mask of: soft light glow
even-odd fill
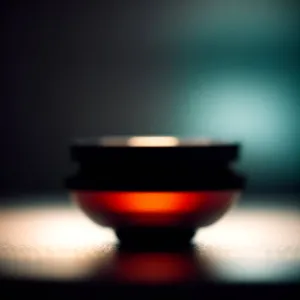
[[[288,187],[296,184],[299,161],[297,136],[298,110],[293,99],[291,88],[281,74],[271,73],[271,74],[250,70],[229,70],[225,71],[220,69],[208,75],[204,74],[202,81],[195,85],[195,89],[190,98],[190,102],[186,107],[190,110],[184,114],[184,132],[191,134],[199,133],[208,135],[213,139],[232,140],[239,141],[243,147],[240,167],[249,175],[249,185],[254,187],[278,189],[282,186]]]
[[[25,247],[32,245],[25,242],[32,241],[37,247],[50,247],[54,245],[62,250],[61,255],[69,249],[77,249],[95,246],[95,243],[110,242],[114,240],[114,235],[113,230],[97,226],[83,215],[77,208],[67,208],[58,206],[56,207],[50,207],[46,209],[38,208],[27,210],[23,210],[1,211],[0,216],[0,234],[1,238],[5,237],[7,242],[16,241],[15,237],[18,236],[18,243]]]
[[[96,210],[97,208],[111,211],[117,213],[137,213],[141,214],[146,213],[183,213],[181,214],[192,212],[198,209],[204,208],[211,209],[218,208],[219,205],[232,200],[231,198],[235,195],[233,191],[221,191],[193,192],[113,192],[81,191],[77,191],[73,193],[74,201],[79,201]]]
[[[108,225],[115,227],[124,222],[141,226],[174,225],[178,225],[182,222],[189,222],[195,226],[195,222],[200,225],[217,219],[230,208],[230,205],[236,200],[237,192],[233,191],[218,191],[196,192],[110,192],[88,191],[74,191],[72,194],[75,202],[94,220],[101,223],[102,219],[98,219],[97,216],[105,217]]]
[[[195,106],[189,117],[193,117],[187,122],[190,131],[193,125],[195,131],[200,130],[215,138],[229,139],[238,140],[245,143],[250,148],[251,152],[256,150],[259,153],[268,156],[269,151],[279,147],[279,150],[285,151],[288,146],[288,138],[283,135],[288,134],[291,122],[288,118],[293,115],[290,107],[284,98],[284,93],[288,94],[287,88],[282,85],[280,89],[275,85],[274,81],[279,81],[281,78],[262,78],[254,74],[242,75],[220,72],[222,74],[215,75],[211,80],[206,82],[204,86],[200,86],[198,91],[196,91],[192,97],[191,101],[195,101]],[[285,142],[285,148],[281,146],[283,139]]]
[[[281,210],[269,208],[268,210],[258,209],[232,210],[218,222],[207,228],[198,231],[194,239],[196,243],[201,241],[207,247],[214,247],[219,249],[221,246],[223,250],[229,250],[236,255],[240,255],[244,257],[249,254],[253,257],[254,254],[259,257],[265,253],[252,250],[267,249],[271,252],[282,248],[284,244],[285,250],[295,246],[295,240],[298,241],[300,246],[299,232],[300,228],[300,215],[298,211],[287,211],[281,212]],[[300,251],[297,256],[300,258]]]
[[[128,146],[137,147],[170,147],[177,146],[179,145],[179,141],[176,137],[166,136],[160,136],[146,137],[136,136],[138,137],[133,137],[129,138],[127,142]]]
[[[108,263],[112,257],[115,250],[114,244],[116,240],[115,234],[112,229],[98,226],[89,220],[78,210],[72,207],[56,206],[21,209],[0,210],[0,267],[1,271],[8,275],[44,278],[54,278],[62,280],[67,279],[78,279],[84,277],[95,269]]]
[[[2,274],[10,275],[16,277],[25,277],[64,280],[76,280],[89,278],[110,266],[114,262],[116,251],[115,244],[117,240],[112,230],[92,223],[75,207],[65,206],[45,205],[43,206],[0,208],[0,269]],[[299,278],[300,272],[300,214],[295,205],[277,208],[261,205],[257,207],[235,208],[216,224],[199,230],[194,239],[196,253],[199,257],[199,268],[206,260],[215,278],[221,281],[242,282],[276,282]],[[173,256],[154,257],[150,255],[156,263],[157,269],[162,266],[164,274],[160,274],[145,261],[143,276],[145,280],[158,280],[168,279],[169,274],[181,260]],[[134,274],[139,271],[130,265]],[[288,204],[290,197],[283,200]],[[174,270],[176,277],[178,273]]]
[[[207,258],[214,266],[216,276],[219,280],[233,282],[273,282],[295,280],[300,277],[300,240],[299,236],[300,224],[300,214],[298,210],[262,209],[249,209],[233,210],[217,223],[204,229],[199,229],[193,240],[198,250],[199,259]]]
[[[106,202],[107,207],[115,212],[123,213],[184,213],[194,211],[201,202],[201,201],[205,200],[205,194],[201,194],[189,192],[190,193],[178,192],[119,192],[115,193],[109,192],[111,193],[105,193],[105,197],[108,197]]]

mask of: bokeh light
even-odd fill
[[[196,83],[188,101],[186,105],[188,112],[183,118],[185,134],[197,134],[209,136],[215,139],[239,141],[243,147],[241,167],[250,176],[250,186],[285,186],[296,185],[300,162],[298,154],[299,144],[297,140],[298,109],[289,84],[282,74],[250,70],[213,71],[209,76],[201,78],[198,88]]]

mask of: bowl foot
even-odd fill
[[[175,249],[189,248],[191,245],[191,240],[194,235],[195,231],[193,228],[165,227],[129,227],[125,228],[120,228],[116,230],[116,234],[120,242],[120,248],[139,249],[146,249],[150,250],[159,249],[161,250],[166,249],[166,250]]]

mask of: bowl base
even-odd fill
[[[154,249],[161,249],[159,250],[168,249],[176,249],[189,248],[191,245],[191,240],[195,233],[195,229],[191,228],[167,227],[128,227],[124,228],[120,228],[116,229],[116,234],[120,242],[120,248],[138,249],[142,249],[144,248],[153,250]]]

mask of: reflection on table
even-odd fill
[[[279,208],[273,207],[255,206],[243,208],[236,207],[226,216],[216,224],[198,231],[189,250],[145,252],[125,251],[121,249],[112,229],[100,227],[89,220],[75,207],[66,205],[48,205],[33,205],[9,207],[1,207],[0,212],[0,270],[1,276],[18,278],[47,279],[81,281],[89,280],[116,281],[120,282],[157,284],[162,283],[175,283],[185,281],[248,282],[300,282],[300,212],[293,207]]]

